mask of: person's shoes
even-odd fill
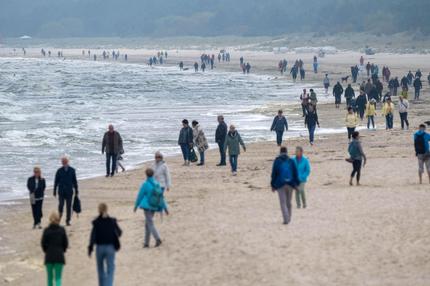
[[[198,163],[197,166],[204,166],[204,163]]]
[[[218,163],[220,164],[215,165],[219,167],[220,166],[226,166],[226,163]]]
[[[114,173],[111,173],[110,176],[113,177],[114,175]]]
[[[296,207],[299,209],[302,207],[299,205]]]
[[[109,174],[106,174],[105,176],[106,178],[109,177]]]
[[[42,228],[41,224],[38,224],[37,227],[38,229],[42,229]]]
[[[66,222],[66,226],[71,226],[71,223],[70,222]]]
[[[143,247],[144,248],[149,248],[149,245],[148,244],[144,244]]]
[[[237,172],[235,171],[233,171],[232,174],[233,176],[237,176]]]
[[[159,247],[162,243],[162,241],[161,240],[157,240],[155,246],[155,247]]]
[[[305,204],[303,207],[304,209],[308,207],[306,206]]]

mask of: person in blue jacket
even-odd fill
[[[288,155],[286,147],[280,147],[280,154],[275,160],[273,164],[271,178],[271,186],[273,192],[277,191],[278,192],[283,220],[283,224],[289,224],[291,220],[292,212],[291,202],[293,190],[297,187],[298,183],[298,179],[297,168],[295,162]]]
[[[302,203],[304,208],[308,207],[307,206],[306,202],[305,189],[305,185],[310,174],[311,170],[310,164],[308,158],[303,155],[303,148],[299,146],[297,147],[296,148],[296,154],[294,158],[293,159],[295,162],[297,168],[299,184],[296,189],[296,198],[297,208],[301,208]]]
[[[277,139],[277,145],[280,147],[282,143],[283,137],[283,133],[285,130],[288,131],[288,124],[287,120],[285,116],[283,116],[283,111],[279,109],[278,114],[274,119],[271,127],[271,131],[275,131],[276,133]]]
[[[415,152],[418,160],[419,172],[418,170],[420,184],[422,184],[422,179],[424,171],[424,166],[426,167],[429,179],[430,184],[430,148],[429,144],[430,140],[430,134],[426,132],[426,127],[424,124],[420,124],[419,129],[414,135],[414,142]]]
[[[164,199],[163,193],[159,183],[154,179],[154,171],[149,168],[146,171],[147,180],[143,183],[138,194],[136,201],[135,200],[134,212],[136,212],[138,208],[143,209],[145,217],[145,229],[144,248],[148,248],[149,246],[151,234],[155,238],[156,242],[155,247],[159,247],[162,242],[159,234],[154,224],[153,218],[156,212],[166,212],[168,215],[168,210],[167,205]]]

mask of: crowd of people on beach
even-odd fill
[[[367,79],[358,86],[358,96],[347,77],[337,81],[332,90],[335,100],[334,107],[340,109],[343,95],[346,102],[345,125],[349,142],[347,151],[350,156],[344,160],[352,164],[352,171],[349,177],[349,185],[360,185],[361,169],[366,166],[367,160],[357,127],[367,117],[367,128],[375,128],[375,118],[379,109],[385,120],[386,129],[391,130],[394,126],[394,114],[397,107],[402,129],[408,129],[409,89],[412,85],[415,90],[415,101],[420,100],[421,80],[422,74],[419,69],[414,74],[410,71],[399,82],[397,77],[392,78],[390,69],[385,65],[382,70],[382,80],[379,79],[379,66],[369,62],[364,66],[364,58],[361,56],[359,64],[351,67],[353,83],[357,82],[360,71],[365,67]],[[65,224],[70,227],[73,212],[81,213],[77,174],[66,155],[61,158],[62,165],[55,174],[53,194],[58,200],[58,210],[49,215],[49,226],[44,229],[41,241],[42,250],[44,251],[48,285],[61,285],[62,273],[65,262],[65,253],[69,246],[67,231],[60,225],[65,209]],[[287,147],[283,146],[285,132],[289,130],[289,123],[281,108],[274,118],[270,130],[276,132],[276,143],[279,148],[279,154],[273,162],[270,183],[272,191],[278,194],[283,224],[290,224],[292,217],[292,198],[294,194],[297,208],[307,208],[309,203],[306,199],[305,187],[311,173],[311,164],[302,146],[296,146],[294,156],[289,157]],[[155,215],[159,213],[169,215],[170,211],[165,197],[172,187],[171,175],[162,153],[157,151],[154,156],[153,166],[145,170],[146,178],[137,192],[133,211],[142,210],[145,220],[145,233],[143,247],[149,249],[152,236],[155,241],[155,247],[160,247],[163,242],[155,224]],[[101,202],[98,206],[98,216],[93,220],[87,253],[90,257],[95,250],[99,285],[113,285],[115,268],[115,254],[121,248],[120,239],[122,231],[116,219],[108,215],[108,206]],[[190,167],[193,163],[200,168],[206,165],[205,152],[210,148],[203,128],[197,120],[183,119],[177,142],[181,151],[184,162],[183,167]],[[226,123],[223,115],[219,115],[217,119],[218,125],[215,132],[215,140],[219,150],[219,167],[227,166],[227,155],[232,176],[238,176],[238,160],[242,149],[245,153],[247,148],[235,125]],[[106,157],[106,177],[113,177],[118,171],[118,167],[125,171],[121,161],[124,153],[123,138],[111,123],[102,138],[102,152]],[[47,185],[40,167],[35,167],[32,175],[27,182],[33,219],[33,228],[42,229],[43,202]],[[315,129],[320,126],[317,110],[318,100],[315,89],[303,89],[300,98],[303,120],[309,134],[309,142],[312,146],[315,141]],[[418,163],[419,183],[423,182],[423,175],[426,170],[430,180],[430,134],[426,132],[426,126],[422,123],[414,134],[414,147]],[[215,60],[215,55],[202,54],[200,63],[194,62],[195,71],[206,69],[206,63],[213,68]],[[301,80],[305,79],[304,62],[299,58],[290,70],[294,81],[300,73]],[[149,59],[149,65],[163,64],[163,58],[167,58],[167,52],[159,52]],[[251,65],[240,57],[240,63],[243,73],[250,73]],[[284,59],[277,64],[281,74],[286,73],[288,61]],[[329,74],[324,74],[323,85],[327,95],[330,85]],[[220,52],[217,61],[230,61],[230,53]],[[318,60],[316,55],[313,60],[314,73],[318,72]],[[112,58],[119,57],[119,52],[112,51]],[[383,82],[387,83],[388,91],[384,94]],[[103,59],[109,59],[109,53],[103,53]],[[185,65],[181,61],[178,65],[182,71]],[[393,96],[399,98],[396,106],[393,101]],[[402,90],[398,97],[397,90],[400,86]],[[89,49],[84,55],[92,56]],[[348,83],[345,90],[342,82]],[[46,52],[42,49],[41,53],[45,56]]]

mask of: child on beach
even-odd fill
[[[348,112],[346,116],[345,121],[347,129],[348,135],[348,139],[350,142],[353,133],[354,133],[356,126],[357,128],[358,122],[358,118],[352,107],[348,107]]]
[[[353,186],[353,180],[356,175],[356,178],[357,186],[361,185],[360,184],[361,172],[362,165],[364,167],[366,164],[366,160],[367,160],[362,148],[360,140],[359,132],[358,131],[354,131],[352,135],[352,140],[349,145],[348,150],[350,157],[347,161],[353,164],[353,170],[351,174],[350,180],[349,182],[350,186]]]

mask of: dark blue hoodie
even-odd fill
[[[289,158],[287,154],[280,154],[275,160],[272,167],[271,184],[272,188],[277,189],[279,189],[286,185],[288,185],[292,187],[296,187],[299,184],[297,168],[295,162],[290,158]],[[292,179],[289,181],[285,179],[282,175],[283,168],[285,168],[283,165],[285,164],[288,163],[292,173]]]

